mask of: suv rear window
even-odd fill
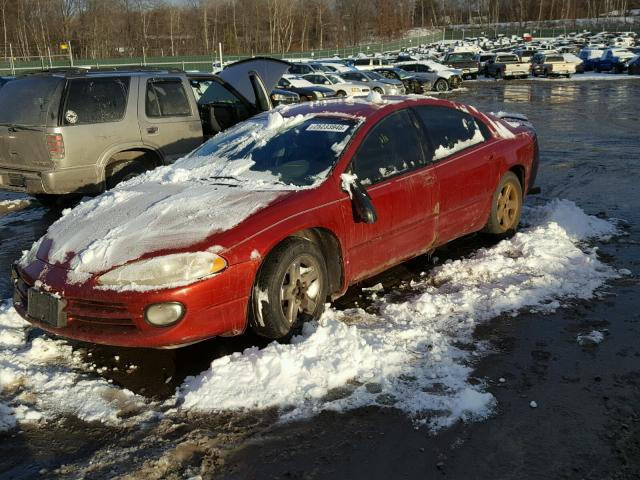
[[[145,107],[147,117],[164,117],[187,116],[191,115],[191,110],[187,96],[180,79],[169,79],[165,80],[149,80],[147,84],[146,102]],[[205,93],[204,97],[211,88],[211,85]]]
[[[62,77],[52,76],[35,76],[17,79],[6,83],[0,90],[0,123],[14,125],[43,126],[56,124],[57,113],[59,108],[61,94],[64,81]]]
[[[130,77],[107,77],[105,78],[81,78],[69,80],[65,105],[63,112],[63,121],[65,125],[105,123],[118,121],[124,118],[128,98]]]

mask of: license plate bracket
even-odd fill
[[[35,320],[58,328],[65,327],[67,323],[66,315],[64,311],[66,304],[65,300],[46,292],[31,287],[28,291],[28,316]]]

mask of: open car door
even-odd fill
[[[272,108],[270,97],[270,92],[276,87],[279,80],[287,71],[291,64],[285,61],[273,58],[265,57],[256,57],[239,61],[229,65],[225,69],[218,73],[218,76],[232,87],[239,93],[260,112],[268,110]]]

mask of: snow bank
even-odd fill
[[[117,388],[101,378],[86,374],[89,368],[65,341],[39,337],[29,340],[26,333],[31,326],[18,316],[11,304],[0,305],[0,431],[14,427],[18,423],[24,423],[46,421],[60,415],[72,415],[86,421],[96,421],[114,425],[121,423],[121,415],[145,410],[147,406],[144,399],[127,390]],[[150,413],[146,412],[138,421]]]
[[[490,414],[496,401],[481,385],[471,384],[472,359],[484,346],[473,340],[472,334],[478,324],[505,313],[515,315],[522,308],[542,312],[554,311],[570,298],[591,299],[595,290],[617,273],[597,259],[594,248],[579,249],[577,243],[590,238],[603,238],[615,233],[615,225],[585,214],[570,201],[553,201],[545,206],[525,209],[525,220],[530,225],[512,238],[487,249],[481,249],[468,258],[447,262],[413,285],[412,294],[406,301],[396,302],[383,298],[374,303],[379,313],[374,315],[358,309],[342,311],[329,308],[318,323],[306,325],[303,334],[290,345],[271,344],[262,350],[252,348],[214,361],[206,372],[186,380],[177,393],[183,408],[202,411],[228,409],[283,407],[285,419],[306,416],[321,410],[344,410],[373,404],[397,407],[433,429],[448,426],[458,420],[481,419]]]
[[[590,346],[600,344],[604,339],[604,335],[602,332],[594,330],[586,334],[577,335],[576,339],[577,343],[581,346]]]

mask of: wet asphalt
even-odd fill
[[[640,229],[640,108],[640,78],[611,81],[509,81],[469,83],[466,89],[448,97],[486,110],[526,113],[539,131],[541,163],[537,184],[542,188],[541,198],[569,198],[590,214],[622,219],[627,235],[598,246],[601,259],[615,267],[630,269],[634,276],[611,282],[600,300],[576,303],[551,315],[522,314],[516,317],[500,317],[479,328],[475,336],[492,344],[494,353],[480,360],[474,376],[487,381],[498,402],[498,411],[488,421],[457,425],[434,436],[414,426],[406,416],[389,408],[368,407],[343,414],[325,412],[310,420],[282,425],[272,422],[269,412],[256,417],[242,415],[198,426],[198,437],[205,445],[193,461],[210,464],[206,476],[222,478],[445,478],[512,479],[530,478],[623,479],[640,478]],[[81,346],[98,366],[110,367],[115,354],[120,356],[120,364],[135,364],[139,367],[133,375],[108,370],[102,375],[123,386],[154,399],[168,398],[188,375],[199,374],[215,358],[264,342],[249,335],[230,339],[217,339],[179,350],[163,351]],[[126,441],[136,441],[132,434],[94,425],[88,426],[69,420],[48,429],[26,428],[17,436],[0,436],[0,478],[39,478],[41,469],[84,462],[120,434]],[[18,212],[0,212],[0,298],[11,298],[9,266],[59,214],[34,204]],[[373,280],[398,289],[424,268],[419,258],[394,269]],[[488,241],[474,236],[455,243],[439,253],[440,258],[464,256]],[[596,328],[607,332],[605,341],[597,347],[581,347],[575,341],[576,335]],[[359,288],[351,289],[338,306],[367,305]],[[179,470],[169,470],[156,478],[183,478]],[[109,478],[114,472],[100,471],[93,478]],[[194,434],[196,427],[185,426],[184,438]],[[0,200],[19,197],[0,192]],[[74,468],[67,471],[70,478],[77,478]],[[532,399],[539,405],[535,410],[528,405]]]

